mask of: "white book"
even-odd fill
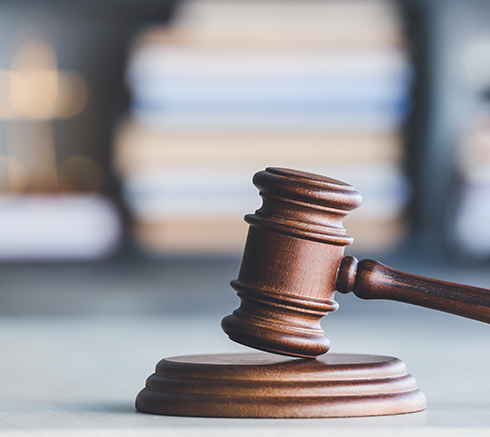
[[[122,226],[119,213],[111,201],[97,195],[78,195],[0,195],[0,260],[55,260],[60,261],[83,260],[91,260],[103,258],[111,254],[119,244],[122,231]]]
[[[277,111],[243,110],[232,111],[228,110],[212,111],[167,111],[163,109],[139,108],[132,108],[132,115],[135,121],[151,128],[170,131],[205,132],[219,131],[226,132],[253,130],[260,133],[275,130],[286,132],[310,132],[341,131],[381,133],[392,132],[399,129],[405,117],[405,111],[396,112],[391,109],[363,109],[357,110],[347,109],[343,111],[336,109],[312,111],[296,110]]]
[[[482,259],[490,257],[490,203],[485,200],[490,198],[490,180],[471,181],[466,181],[462,188],[458,207],[454,213],[454,236],[459,248],[466,254],[472,257]]]
[[[408,101],[410,74],[398,74],[393,76],[379,77],[341,77],[335,78],[318,75],[307,77],[300,76],[293,78],[279,77],[275,78],[247,77],[191,77],[151,78],[145,81],[142,77],[131,84],[133,106],[140,108],[160,108],[168,111],[186,109],[199,109],[203,111],[217,109],[267,108],[279,111],[290,108],[310,110],[315,109],[321,110],[327,108],[361,108],[365,107],[382,108],[394,107],[394,111],[401,105]]]
[[[400,48],[390,47],[344,50],[314,48],[308,49],[281,48],[275,49],[254,49],[182,47],[171,45],[160,45],[154,44],[140,47],[132,54],[129,65],[128,78],[130,85],[133,81],[155,78],[164,81],[168,78],[181,76],[196,77],[231,77],[235,76],[242,77],[280,78],[295,77],[299,75],[308,76],[369,78],[370,77],[383,77],[405,73],[409,67],[406,54]]]

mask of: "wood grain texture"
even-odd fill
[[[148,378],[145,389],[140,392],[136,400],[137,411],[155,414],[216,417],[346,417],[399,414],[419,411],[426,407],[426,398],[417,388],[415,380],[407,371],[405,364],[396,358],[369,355],[330,354],[314,360],[287,358],[265,353],[204,355],[167,358],[158,363],[155,373]]]
[[[337,290],[342,293],[352,292],[357,296],[363,299],[384,299],[402,302],[450,313],[472,319],[490,323],[490,290],[423,277],[398,271],[371,259],[366,259],[359,262],[352,256],[347,256],[342,259],[339,269],[337,281]]]
[[[361,196],[349,185],[333,179],[299,171],[277,168],[269,168],[254,175],[253,182],[257,187],[263,200],[262,208],[244,218],[250,226],[238,279],[231,282],[241,300],[241,306],[222,321],[222,328],[232,340],[262,350],[283,354],[304,357],[317,356],[329,351],[329,343],[319,322],[328,312],[337,310],[338,304],[333,300],[337,270],[344,251],[344,247],[354,240],[346,234],[341,220],[353,209],[361,204]]]
[[[264,205],[252,215],[245,216],[250,228],[238,279],[231,283],[241,300],[240,307],[222,321],[222,327],[232,340],[260,350],[301,357],[314,357],[329,351],[329,342],[320,326],[320,320],[329,312],[338,309],[334,299],[335,290],[344,293],[352,292],[362,299],[389,299],[434,309],[490,323],[490,290],[426,278],[397,271],[369,258],[358,263],[354,257],[343,257],[344,247],[352,241],[346,234],[341,222],[344,217],[361,203],[361,197],[350,185],[322,176],[287,169],[269,168],[254,176],[254,183],[260,190]]]

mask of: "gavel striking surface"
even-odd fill
[[[168,358],[157,364],[156,373],[148,378],[146,386],[137,397],[136,408],[141,412],[157,414],[214,417],[267,417],[272,418],[305,417],[344,417],[400,414],[422,410],[426,407],[425,396],[417,389],[415,379],[407,373],[405,364],[396,358],[370,355],[327,354],[317,359],[294,359],[266,353],[248,353],[244,354],[203,355]]]

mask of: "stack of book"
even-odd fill
[[[450,238],[459,256],[465,256],[470,259],[481,260],[490,260],[490,205],[488,201],[490,197],[490,106],[486,105],[481,108],[468,125],[467,129],[458,145],[456,162],[459,186],[455,190],[456,201],[450,205],[451,210],[447,215],[452,222],[450,228]]]
[[[407,113],[412,72],[404,47],[400,12],[396,5],[380,0],[352,1],[248,1],[203,0],[186,2],[168,27],[148,29],[135,41],[128,69],[128,81],[132,94],[132,114],[121,125],[116,136],[115,162],[122,179],[124,197],[133,216],[136,240],[153,253],[240,253],[247,233],[243,215],[260,208],[260,198],[250,179],[254,173],[269,166],[294,168],[338,178],[355,186],[364,198],[364,205],[345,222],[347,232],[354,237],[358,248],[382,249],[395,245],[402,237],[405,229],[404,208],[410,191],[401,167],[404,151],[399,129]]]

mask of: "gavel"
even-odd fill
[[[333,299],[336,290],[341,293],[353,292],[357,297],[364,299],[385,299],[408,303],[490,323],[490,290],[426,278],[397,271],[374,260],[366,259],[359,262],[352,256],[343,256],[345,247],[353,242],[353,238],[347,235],[342,223],[345,216],[362,203],[361,195],[350,185],[331,178],[284,168],[269,168],[255,174],[253,181],[263,200],[261,208],[245,217],[245,221],[250,225],[238,278],[230,284],[241,300],[240,307],[222,320],[222,328],[232,340],[254,348],[279,354],[310,358],[326,353],[331,346],[319,322],[328,313],[336,310],[339,306]]]

